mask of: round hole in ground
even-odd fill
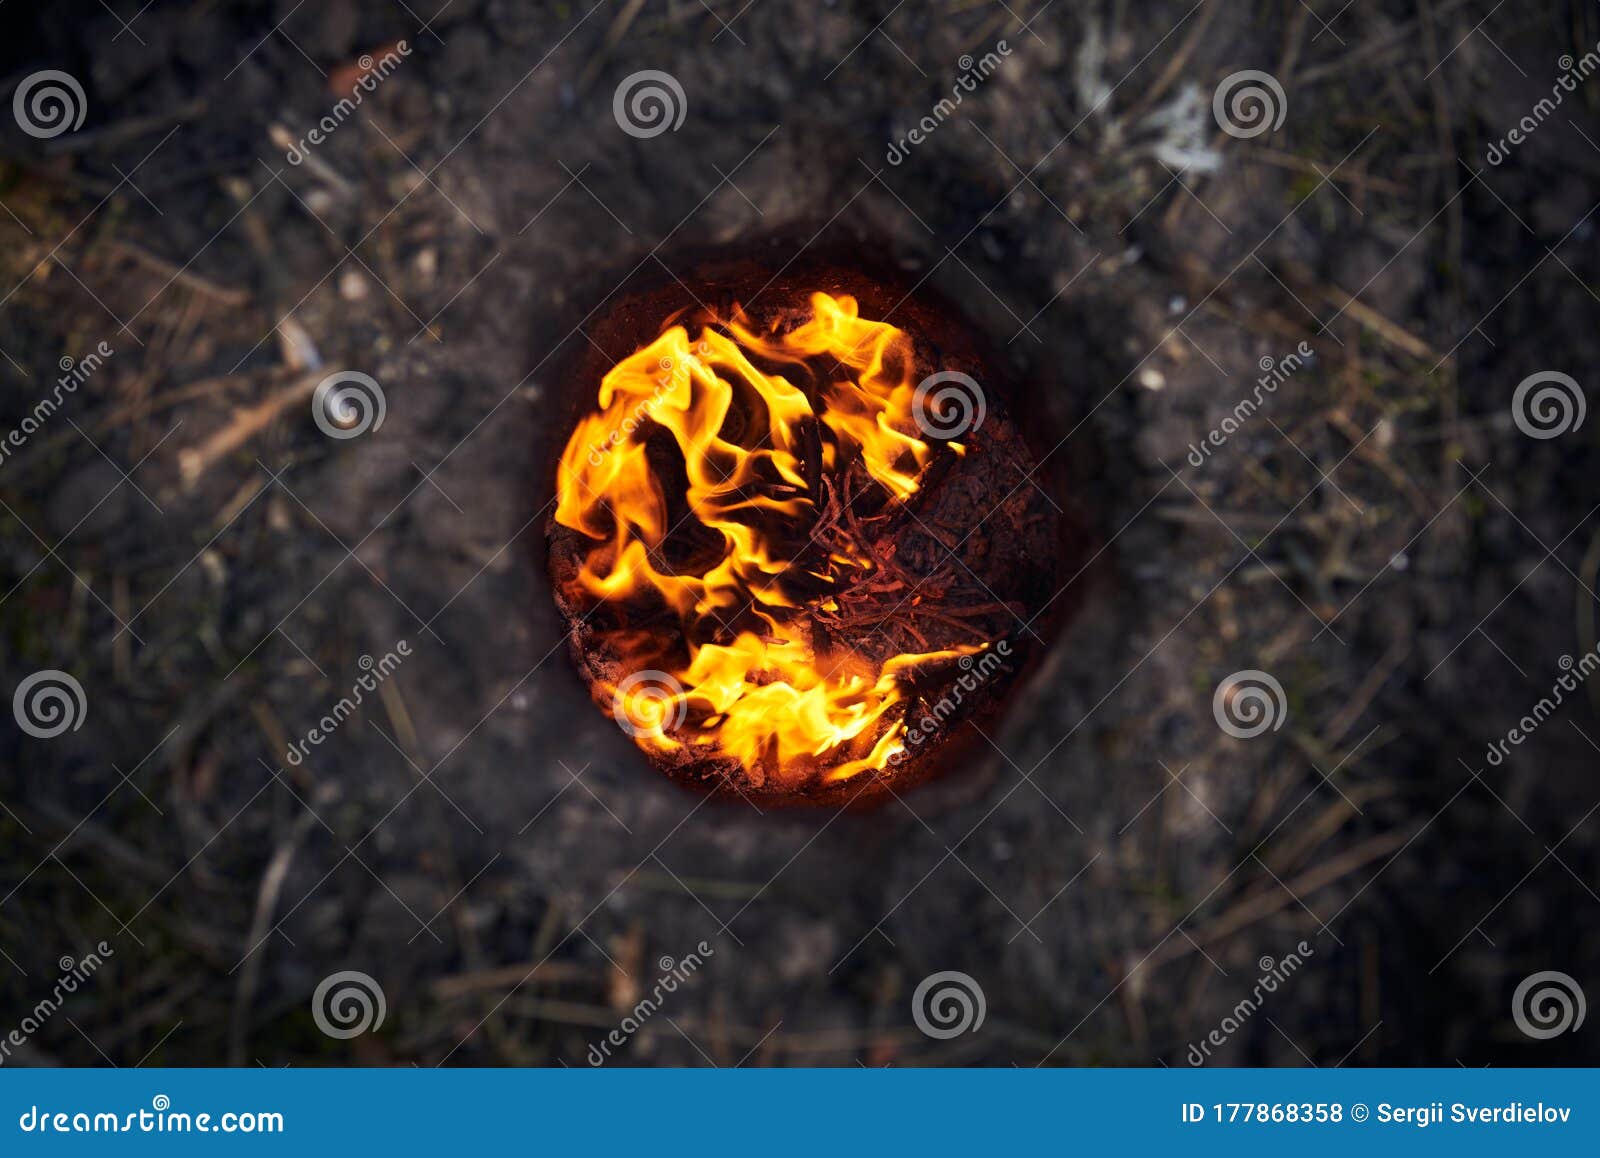
[[[573,663],[598,709],[617,723],[652,767],[690,788],[775,804],[868,804],[965,765],[1077,610],[1082,588],[1066,582],[1090,561],[1092,539],[1061,462],[1051,462],[1053,408],[1016,380],[961,309],[896,270],[873,267],[858,247],[797,247],[779,242],[727,253],[677,253],[660,278],[629,277],[584,322],[584,340],[555,377],[558,430],[544,555]]]

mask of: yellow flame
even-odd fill
[[[583,417],[566,445],[558,470],[557,522],[594,540],[574,585],[584,601],[626,605],[644,617],[664,604],[678,631],[631,631],[609,641],[637,668],[665,669],[683,688],[675,699],[636,700],[625,693],[618,707],[636,725],[635,740],[646,749],[732,756],[753,776],[759,768],[789,787],[884,769],[903,750],[903,725],[891,709],[905,699],[899,676],[920,663],[972,653],[973,647],[896,656],[879,665],[836,647],[820,655],[803,609],[778,581],[791,568],[821,499],[807,480],[806,429],[827,470],[857,456],[869,477],[898,503],[913,496],[932,449],[915,435],[913,349],[908,335],[889,324],[862,319],[854,297],[812,293],[810,319],[785,332],[756,333],[742,310],[691,332],[678,323],[607,372],[598,391],[598,410]],[[780,372],[787,365],[815,373],[820,363],[827,371],[810,397]],[[674,557],[668,541],[683,542],[685,529],[720,548],[696,551],[691,562]],[[875,564],[865,548],[852,556],[831,553],[832,564],[869,571]],[[687,719],[674,731],[654,726],[676,714]],[[765,629],[732,629],[754,615]],[[835,584],[834,574],[807,569],[808,576]],[[814,602],[836,611],[831,593]]]

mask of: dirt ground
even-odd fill
[[[1518,983],[1553,970],[1600,998],[1600,684],[1575,663],[1596,647],[1596,418],[1533,438],[1517,386],[1538,373],[1570,375],[1577,405],[1599,361],[1600,78],[1559,85],[1600,43],[1600,13],[1589,3],[936,0],[932,2],[379,0],[357,4],[112,1],[0,9],[7,95],[47,68],[81,86],[82,126],[46,138],[12,102],[0,118],[0,440],[69,374],[83,378],[0,462],[0,689],[8,700],[37,671],[67,672],[84,690],[81,727],[43,738],[0,713],[0,1036],[30,1020],[7,1064],[591,1064],[598,1043],[623,1065],[1149,1065],[1226,1064],[1542,1065],[1600,1061],[1595,1021],[1545,1039],[1521,1029]],[[1037,449],[1100,544],[1059,595],[1080,606],[1040,669],[952,773],[870,810],[768,810],[698,797],[659,777],[587,697],[569,661],[541,559],[553,464],[586,383],[561,374],[626,286],[693,277],[697,254],[786,252],[798,244],[889,264],[986,333],[1023,392]],[[337,370],[369,375],[385,399],[381,426],[333,438],[314,421],[312,387]],[[382,988],[384,1020],[349,1038],[324,1032],[318,983],[349,970]],[[984,1019],[951,1037],[924,1033],[918,984],[952,970],[983,995]],[[681,92],[682,123],[649,136],[616,100],[642,70],[667,74]],[[1243,69],[1268,74],[1281,123],[1251,136],[1213,96]],[[1237,672],[1264,672],[1283,692],[1257,736],[1220,686]],[[352,717],[288,758],[377,660],[400,660]],[[98,971],[56,1003],[57,980],[94,954]],[[646,1009],[662,975],[693,972]]]

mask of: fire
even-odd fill
[[[605,706],[647,752],[737,760],[748,782],[797,789],[888,769],[903,753],[905,682],[912,669],[980,651],[971,644],[874,658],[824,627],[854,586],[882,571],[884,549],[846,530],[911,499],[937,448],[922,439],[913,412],[916,383],[912,339],[893,325],[861,318],[856,298],[816,292],[805,310],[792,310],[759,332],[744,310],[721,319],[703,311],[673,316],[656,339],[615,365],[601,380],[597,409],[580,420],[559,462],[556,522],[591,539],[568,593],[577,604],[615,624],[605,634],[624,674],[597,687]]]

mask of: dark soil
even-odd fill
[[[1600,1061],[1595,1027],[1536,1041],[1512,1017],[1518,982],[1557,969],[1600,997],[1600,684],[1592,681],[1528,730],[1521,722],[1595,640],[1597,417],[1550,440],[1528,437],[1512,418],[1517,384],[1543,370],[1591,384],[1600,357],[1599,80],[1580,86],[1497,166],[1484,157],[1600,39],[1592,4],[1439,0],[928,3],[692,0],[539,4],[492,0],[299,4],[111,1],[0,7],[6,95],[43,68],[76,77],[88,105],[81,128],[43,141],[0,106],[0,440],[103,342],[113,351],[0,466],[0,693],[59,668],[85,690],[82,727],[44,740],[0,720],[0,1038],[50,994],[64,959],[109,947],[103,968],[6,1058],[8,1064],[582,1064],[668,966],[707,945],[703,967],[613,1053],[621,1064],[1182,1064],[1217,1032],[1211,1063],[1536,1065]],[[695,258],[814,232],[948,301],[995,348],[1044,491],[1069,495],[1096,545],[1056,586],[1081,609],[990,727],[965,729],[961,766],[871,812],[771,810],[691,794],[657,774],[585,695],[540,558],[552,462],[570,428],[568,366],[639,270],[690,280]],[[967,972],[987,996],[982,1029],[939,1041],[916,1028],[912,991],[940,970]],[[1220,81],[1246,68],[1271,73],[1286,94],[1282,125],[1248,140],[1222,133],[1210,103]],[[370,973],[388,998],[382,1028],[337,1041],[312,1016],[317,982],[343,969]],[[383,425],[348,439],[318,429],[310,393],[334,369],[370,375],[387,400]],[[618,85],[643,69],[670,73],[687,94],[683,124],[650,139],[624,133],[612,109]],[[1278,728],[1241,740],[1219,726],[1212,695],[1234,672],[1268,672],[1285,693]],[[296,165],[285,155],[348,94],[360,59],[404,39],[409,55]],[[285,756],[403,639],[412,654],[298,765]],[[1000,65],[896,164],[885,157],[1001,39]],[[1304,963],[1254,1014],[1235,1018],[1261,972],[1295,953]],[[1303,343],[1311,353],[1241,421],[1236,408]]]

